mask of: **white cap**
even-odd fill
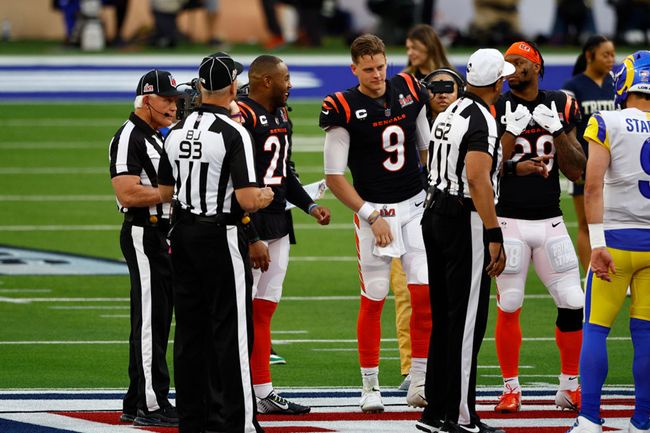
[[[493,84],[500,78],[513,74],[516,69],[511,63],[505,61],[503,56],[497,49],[490,48],[478,50],[471,55],[468,61],[467,66],[466,80],[468,84],[479,87],[486,86]]]

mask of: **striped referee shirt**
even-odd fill
[[[498,195],[498,169],[501,158],[501,147],[498,140],[497,124],[488,107],[482,99],[471,93],[467,93],[456,101],[437,117],[432,128],[431,139],[429,146],[429,184],[446,193],[463,198],[471,198],[467,180],[465,158],[468,151],[481,151],[489,154],[493,160],[490,175],[496,202]]]
[[[141,185],[158,187],[158,177],[157,173],[162,152],[163,140],[159,132],[150,127],[147,123],[135,114],[131,113],[128,119],[116,133],[110,143],[109,152],[110,170],[111,178],[121,175],[132,175],[139,176]],[[121,213],[138,213],[143,212],[146,217],[154,215],[160,218],[170,218],[170,203],[161,203],[145,208],[135,208],[129,209],[123,206],[116,197],[118,207]]]
[[[242,211],[234,196],[234,190],[245,187],[257,186],[252,141],[248,131],[238,123],[230,119],[228,110],[222,107],[203,105],[173,128],[165,140],[164,151],[159,170],[159,183],[166,185],[175,185],[175,195],[182,208],[198,215],[209,216],[225,213],[240,215]]]

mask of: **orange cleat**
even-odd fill
[[[499,413],[514,413],[520,411],[521,407],[521,391],[517,392],[505,392],[501,395],[497,404],[494,410]]]
[[[272,35],[264,44],[264,48],[268,50],[272,50],[280,48],[284,46],[286,42],[285,41],[283,37],[278,35]]]
[[[567,409],[579,412],[581,407],[581,390],[580,385],[575,391],[567,390],[558,390],[555,397],[555,403],[557,407],[563,409],[561,410]]]

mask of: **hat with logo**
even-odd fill
[[[218,52],[203,59],[199,67],[199,78],[202,86],[207,90],[217,90],[225,88],[235,81],[237,77],[243,70],[243,66],[239,63],[233,60],[228,54],[222,52]]]
[[[467,70],[466,79],[467,83],[473,86],[480,87],[488,86],[493,84],[500,78],[513,74],[516,69],[511,63],[505,61],[503,55],[496,49],[489,48],[487,49],[480,49],[474,52],[470,57],[467,64]]]
[[[176,81],[170,72],[155,69],[148,72],[140,78],[136,91],[136,96],[153,94],[161,96],[176,96],[182,93],[176,89]]]

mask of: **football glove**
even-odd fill
[[[518,105],[516,109],[512,111],[510,101],[506,101],[505,112],[505,116],[506,130],[515,136],[519,136],[525,129],[531,120],[532,116],[528,108],[521,104]]]
[[[551,108],[549,108],[542,104],[537,105],[532,114],[533,119],[543,128],[555,136],[562,132],[563,126],[556,108],[555,101],[552,101]]]

